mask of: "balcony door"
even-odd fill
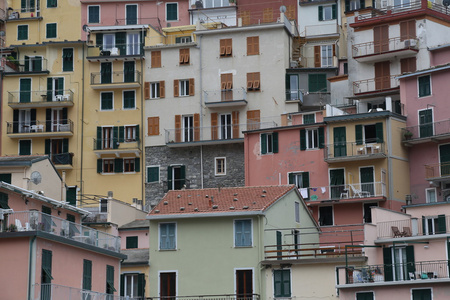
[[[171,300],[176,298],[176,273],[174,272],[169,272],[165,273],[160,273],[160,298],[167,300]]]
[[[112,82],[112,63],[108,62],[104,63],[101,63],[101,68],[100,72],[101,76],[101,83],[103,84],[107,84]]]
[[[61,126],[64,122],[63,123],[64,118],[63,113],[63,109],[52,109],[52,113],[51,124],[52,132],[57,132],[61,131],[60,128],[60,124]]]
[[[364,168],[360,168],[360,175],[361,191],[368,192],[369,196],[373,196],[375,195],[374,190],[374,168],[372,167],[362,167]]]
[[[419,126],[420,124],[419,130],[420,136],[421,138],[433,136],[433,118],[432,109],[425,109],[427,110],[423,110],[419,111]]]
[[[19,133],[30,132],[31,118],[31,110],[19,110],[19,123],[18,130],[19,128]]]
[[[334,157],[337,157],[346,156],[346,127],[337,127],[333,129],[334,145]]]
[[[390,81],[390,63],[389,61],[385,61],[383,62],[379,62],[374,64],[375,70],[375,89],[378,90],[383,90],[391,88]]]
[[[193,116],[183,116],[183,142],[190,142],[194,140],[194,120]]]
[[[447,145],[441,145],[439,146],[440,164],[440,172],[441,177],[446,176],[450,176],[450,144],[445,144]]]
[[[124,63],[124,82],[134,82],[135,80],[135,62],[133,61],[127,61],[125,62]]]
[[[385,281],[396,281],[409,280],[415,277],[415,272],[416,270],[415,265],[414,250],[414,246],[408,246],[404,247],[383,248],[383,254],[385,274]]]
[[[344,169],[334,169],[330,170],[330,181],[331,199],[339,199],[345,188],[345,178]]]
[[[102,127],[102,149],[113,149],[113,127]]]
[[[253,291],[253,274],[252,270],[236,270],[235,276],[236,278],[236,291],[237,299],[252,299]]]
[[[47,101],[59,101],[63,100],[64,88],[64,77],[50,77],[48,78],[47,79]]]
[[[222,139],[231,139],[232,137],[232,118],[231,114],[221,114],[220,117],[220,125],[219,130],[220,128],[220,133],[219,138]]]
[[[377,26],[373,28],[374,38],[374,53],[379,53],[389,51],[389,25],[384,25],[380,26]]]
[[[19,102],[22,103],[29,103],[31,100],[31,78],[21,78],[19,82],[20,84],[20,89]]]

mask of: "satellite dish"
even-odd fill
[[[31,182],[33,182],[33,184],[38,185],[40,183],[41,183],[42,178],[41,174],[37,171],[33,171],[35,172],[32,172],[30,178]]]
[[[450,5],[450,0],[443,0],[443,5],[447,7]]]
[[[84,24],[82,28],[84,32],[88,32],[87,31],[88,26],[85,24],[85,26]]]
[[[285,13],[287,9],[286,6],[283,5],[279,7],[281,8],[279,9],[281,13]]]

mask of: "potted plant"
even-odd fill
[[[404,136],[406,140],[408,140],[412,138],[413,134],[411,131],[407,130],[404,132]]]
[[[6,65],[12,69],[16,71],[20,70],[19,69],[19,61],[17,60],[12,56],[8,56],[6,59]]]
[[[11,224],[8,229],[9,232],[16,232],[17,230],[17,226],[15,224]]]

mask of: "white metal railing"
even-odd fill
[[[72,222],[37,211],[17,211],[6,215],[3,232],[7,231],[14,232],[37,231],[45,232],[86,244],[102,248],[116,252],[120,252],[120,237],[115,236]]]
[[[103,293],[71,287],[61,285],[51,284],[33,284],[34,292],[34,299],[43,300],[84,300],[135,300],[146,299],[141,297],[127,297],[110,294]]]
[[[299,188],[299,191],[304,199],[314,201],[345,199],[365,198],[374,197],[386,197],[387,193],[386,188],[386,184],[382,182],[368,182],[366,183],[356,183],[339,185],[335,185],[316,187]]]
[[[352,48],[353,57],[356,57],[387,52],[405,49],[417,49],[418,43],[418,39],[412,37],[405,40],[401,40],[400,36],[395,38],[391,38],[385,41],[378,41],[377,43],[374,41],[363,43],[353,45]]]
[[[377,239],[388,238],[395,238],[415,236],[431,235],[442,234],[446,234],[450,232],[450,216],[443,215],[439,216],[433,216],[429,217],[425,216],[422,218],[413,218],[402,220],[395,220],[377,223]]]
[[[229,102],[246,100],[247,96],[247,92],[246,89],[242,88],[236,88],[238,89],[221,90],[217,90],[203,91],[205,104],[211,103],[222,102]]]
[[[363,80],[353,82],[353,90],[354,94],[358,94],[362,93],[379,91],[399,87],[399,80],[397,77],[400,75],[391,75],[389,76],[383,76],[378,78],[374,78]]]

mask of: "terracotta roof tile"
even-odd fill
[[[234,212],[254,211],[264,211],[272,204],[290,191],[296,188],[294,185],[281,185],[279,186],[234,187],[230,188],[190,189],[169,191],[161,201],[152,209],[148,215],[149,217],[159,215],[171,215],[196,214]]]

